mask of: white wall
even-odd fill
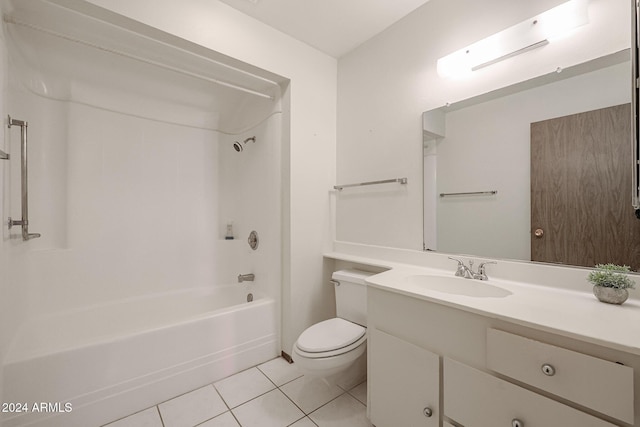
[[[477,71],[472,78],[462,81],[441,79],[436,73],[436,61],[441,57],[559,4],[560,0],[531,1],[527,0],[493,0],[480,2],[471,0],[432,0],[408,16],[338,61],[338,122],[337,181],[347,183],[408,176],[408,186],[381,186],[374,189],[344,191],[337,196],[336,219],[336,240],[413,249],[422,249],[422,112],[553,71],[559,66],[566,67],[630,47],[630,9],[628,0],[590,0],[590,24],[577,30],[574,36]]]
[[[437,249],[442,252],[475,254],[495,258],[530,260],[530,123],[622,104],[630,102],[630,63],[626,62],[599,70],[447,113],[445,137],[439,140],[437,148],[437,193],[498,190],[498,195],[492,196],[434,198],[437,205]]]
[[[8,230],[3,225],[2,238],[0,245],[0,361],[4,360],[11,339],[17,326],[23,321],[25,311],[23,306],[25,291],[14,284],[11,278],[9,266],[11,262],[8,237]],[[5,103],[7,88],[7,59],[4,35],[0,33],[0,100],[0,117],[5,117],[6,113]],[[10,178],[7,160],[0,160],[0,188],[5,188]],[[3,221],[8,215],[9,194],[3,192],[0,198],[0,217]],[[6,152],[10,149],[4,137],[0,143],[0,149]],[[0,375],[0,402],[2,402],[3,390],[2,375]],[[7,131],[6,126],[3,126],[5,134]]]
[[[92,0],[85,2],[60,0],[56,2],[108,19],[114,18],[112,12],[123,16],[290,79],[290,83],[284,85],[283,109],[290,108],[290,116],[282,117],[285,128],[282,165],[284,178],[283,193],[283,249],[284,257],[283,273],[283,350],[289,352],[292,344],[302,330],[311,324],[332,315],[330,289],[322,285],[323,264],[322,253],[330,247],[331,215],[328,190],[335,182],[336,84],[336,60],[217,1],[205,0],[193,0],[177,2],[169,0]],[[136,26],[134,22],[124,19],[128,25]]]

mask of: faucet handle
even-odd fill
[[[485,265],[490,264],[497,264],[497,262],[495,261],[487,261],[479,264],[477,275],[479,280],[488,280],[488,278],[485,271]]]
[[[497,262],[495,261],[488,261],[480,263],[478,269],[480,270],[484,270],[485,266],[485,265],[490,264],[497,264]]]
[[[465,277],[466,275],[466,268],[463,261],[460,260],[452,257],[448,257],[448,258],[457,262],[458,262],[457,269],[455,273],[455,276],[461,277]]]

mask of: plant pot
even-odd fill
[[[593,290],[594,295],[598,298],[599,301],[612,304],[621,304],[626,301],[629,295],[627,289],[606,287],[602,286],[594,285]]]

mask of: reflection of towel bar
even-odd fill
[[[497,190],[493,190],[489,191],[468,192],[450,193],[440,193],[440,197],[455,196],[476,195],[493,195],[497,194]]]
[[[339,185],[334,186],[333,188],[337,190],[342,190],[343,188],[361,186],[372,185],[397,182],[401,184],[407,184],[408,181],[407,178],[394,178],[396,179],[392,179],[377,181],[365,182],[353,184]]]
[[[4,152],[5,151],[0,150],[0,160],[9,160],[10,158],[9,154]]]

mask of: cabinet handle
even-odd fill
[[[543,373],[548,376],[552,376],[555,375],[556,371],[554,367],[552,365],[548,364],[544,363],[541,368]]]
[[[524,427],[524,422],[516,418],[512,420],[512,427]]]
[[[426,406],[423,410],[423,412],[424,416],[428,418],[432,416],[433,414],[433,412],[431,408],[427,407]]]

